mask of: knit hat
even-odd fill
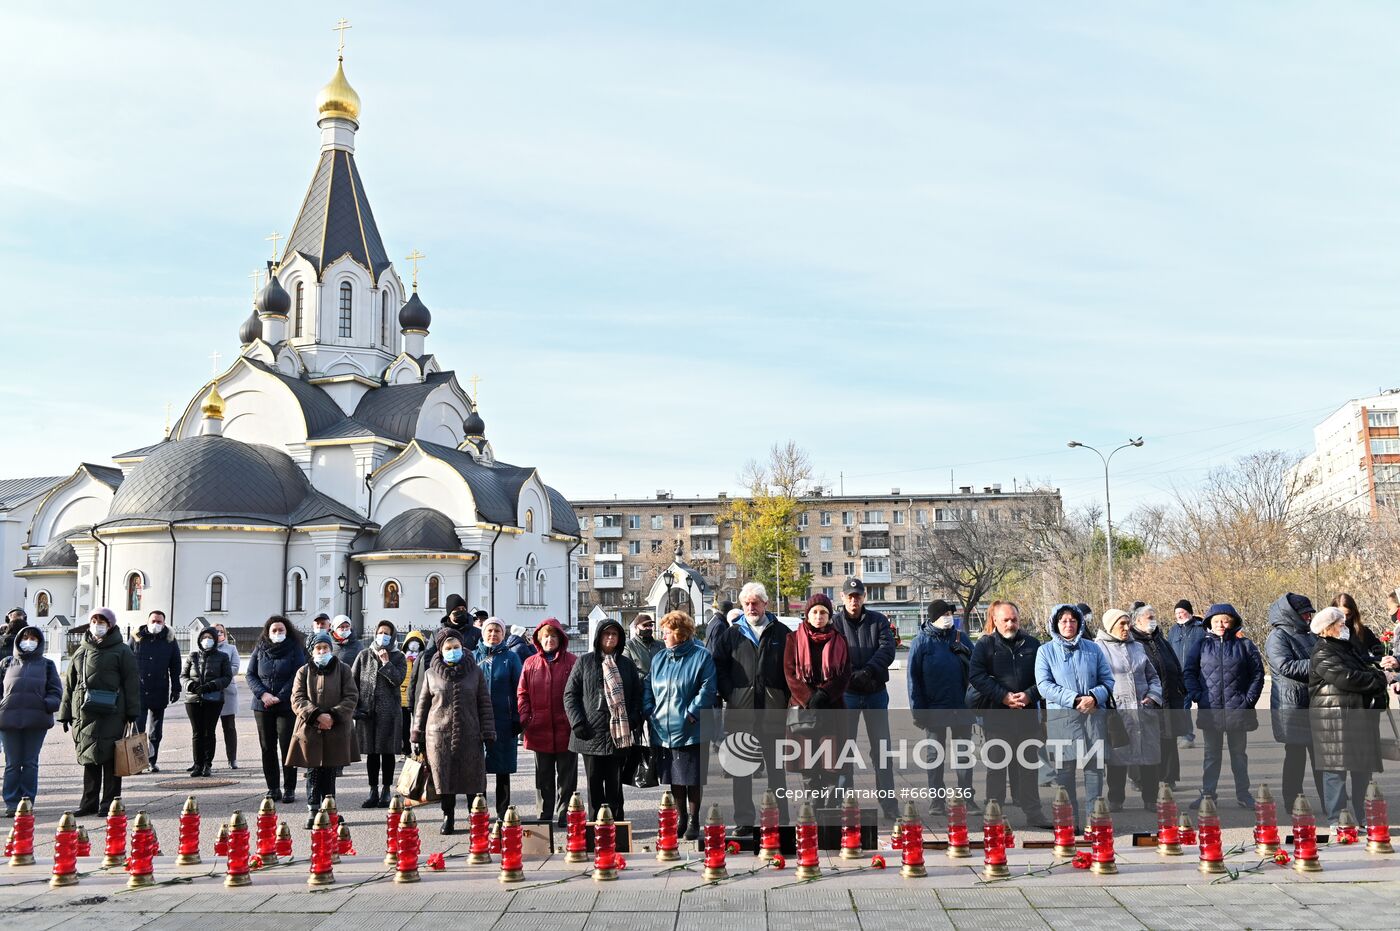
[[[826,608],[829,613],[833,610],[831,599],[823,593],[818,592],[812,594],[808,599],[805,605],[803,614],[804,618],[809,614],[812,609],[817,606],[822,606]]]
[[[1339,622],[1345,622],[1345,614],[1337,607],[1326,607],[1320,611],[1316,612],[1309,625],[1311,631],[1314,635],[1322,636],[1325,630]]]
[[[927,610],[927,618],[931,621],[935,621],[947,614],[954,612],[954,607],[946,601],[938,598],[929,604]]]
[[[1289,605],[1297,614],[1301,615],[1314,612],[1315,610],[1309,598],[1303,595],[1294,593],[1289,593],[1285,596]]]
[[[1181,599],[1174,605],[1174,609],[1183,609],[1190,613],[1195,613],[1191,602],[1186,599]]]
[[[92,611],[91,617],[101,616],[109,624],[115,626],[116,622],[116,616],[113,610],[108,607],[100,607]]]
[[[314,646],[320,643],[324,643],[334,649],[335,645],[331,636],[325,631],[316,631],[308,642],[307,647],[309,653]]]
[[[501,627],[504,633],[506,626],[502,620],[498,617],[490,616],[481,624],[483,631],[487,627],[493,625]]]
[[[1110,609],[1103,614],[1102,621],[1102,629],[1109,632],[1119,619],[1126,619],[1130,616],[1125,612],[1119,609]]]

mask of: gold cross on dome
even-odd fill
[[[472,392],[471,391],[472,400],[474,405],[477,404],[479,391],[478,390],[480,380],[481,380],[479,375],[474,374],[471,378]]]
[[[339,40],[338,55],[342,57],[345,45],[345,39],[344,32],[352,27],[348,20],[341,18],[333,28],[333,31],[339,32]]]
[[[220,353],[216,352],[211,354],[211,376],[217,377],[219,364],[222,357]]]
[[[265,241],[272,241],[272,258],[275,263],[277,257],[277,245],[278,241],[284,238],[281,234],[275,231],[267,237],[265,237]]]
[[[255,299],[261,286],[262,277],[264,273],[262,270],[254,270],[249,276],[249,277],[253,284],[253,295]]]
[[[416,292],[418,285],[418,270],[419,261],[427,257],[418,250],[416,248],[411,254],[406,257],[406,261],[412,262],[412,282],[413,290]]]

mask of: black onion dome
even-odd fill
[[[482,437],[485,433],[485,425],[484,421],[476,411],[472,411],[467,417],[464,422],[464,432],[466,436]]]
[[[257,313],[253,312],[241,325],[239,331],[240,344],[245,346],[262,337],[262,323]]]
[[[402,551],[454,552],[460,551],[461,543],[451,519],[439,512],[428,508],[415,508],[398,515],[387,522],[378,535],[376,547],[381,550]]]
[[[260,291],[255,303],[258,313],[263,314],[286,317],[291,309],[291,298],[289,294],[281,285],[276,275],[273,274],[264,288]]]
[[[402,330],[428,330],[431,322],[431,315],[428,309],[422,302],[415,291],[400,309],[398,318]]]

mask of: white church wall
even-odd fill
[[[23,547],[27,539],[29,529],[38,507],[40,499],[36,499],[0,513],[0,557],[6,567],[16,568],[25,564],[25,552]],[[7,611],[12,607],[22,603],[25,585],[24,581],[6,572],[0,575],[0,611]]]
[[[30,512],[33,521],[29,541],[32,547],[41,548],[53,539],[77,527],[90,526],[106,518],[114,493],[111,487],[83,471],[66,484],[56,489]],[[16,566],[24,564],[22,559],[10,564]]]
[[[475,503],[466,484],[458,473],[444,463],[423,455],[418,449],[412,448],[375,478],[372,520],[382,527],[399,514],[415,508],[426,507],[440,511],[458,525],[475,525],[478,521]]]
[[[307,435],[306,423],[299,404],[289,390],[272,376],[247,366],[241,366],[218,384],[225,401],[225,417],[221,431],[224,436],[243,442],[281,447],[305,441]],[[191,435],[198,432],[197,420],[191,417],[186,434]],[[202,393],[196,400],[196,408],[203,397]]]
[[[351,445],[316,447],[312,453],[312,469],[310,477],[313,487],[339,502],[355,505],[359,494],[359,487],[356,478],[355,458]]]
[[[438,444],[455,448],[464,439],[463,422],[470,412],[469,404],[454,389],[453,383],[449,382],[435,389],[425,401],[417,422],[416,437]]]
[[[73,619],[76,613],[76,570],[69,573],[36,576],[19,580],[24,586],[22,599],[18,601],[7,600],[0,603],[6,606],[2,611],[15,604],[22,604],[32,622],[42,624],[59,614]],[[47,617],[41,617],[39,599],[40,593],[47,594],[49,607]]]
[[[471,563],[454,560],[395,560],[365,562],[364,569],[367,580],[363,612],[364,631],[371,636],[375,624],[382,620],[388,620],[396,626],[401,637],[409,630],[434,630],[444,615],[446,599],[451,594],[462,594],[464,590],[464,574]],[[385,585],[392,581],[398,585],[398,607],[385,606]],[[428,579],[432,576],[439,578],[437,607],[430,607],[427,598]],[[479,603],[468,598],[470,606]]]

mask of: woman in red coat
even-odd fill
[[[555,819],[560,827],[565,825],[568,802],[577,790],[578,770],[578,755],[568,750],[570,730],[564,707],[565,684],[578,658],[568,651],[569,637],[557,619],[550,617],[540,623],[531,637],[538,652],[525,660],[517,691],[518,712],[524,735],[524,747],[535,754],[535,780],[540,820]]]
[[[798,762],[803,774],[804,787],[818,808],[832,806],[831,791],[840,773],[841,741],[846,735],[846,723],[844,719],[844,695],[852,672],[848,644],[832,623],[832,603],[826,595],[816,592],[807,601],[804,619],[787,639],[784,654],[784,672],[790,692],[790,708],[807,710],[813,714],[789,718],[790,737],[803,742],[802,757]]]

